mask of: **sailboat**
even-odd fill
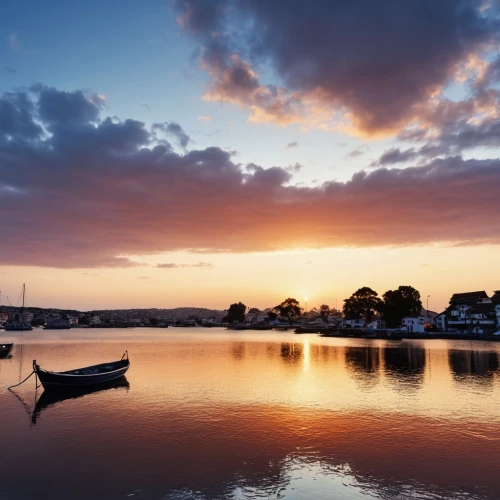
[[[21,310],[13,314],[13,320],[6,323],[4,327],[5,331],[27,331],[33,329],[29,323],[25,321],[24,309],[25,307],[25,284],[23,284],[22,295],[22,306]]]

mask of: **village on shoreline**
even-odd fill
[[[451,338],[500,340],[500,290],[494,291],[491,297],[484,291],[479,291],[453,294],[446,309],[440,313],[423,308],[419,292],[412,287],[401,286],[396,290],[389,290],[380,299],[377,293],[366,286],[353,293],[349,299],[345,299],[343,309],[339,310],[325,305],[305,311],[295,299],[289,298],[273,308],[262,309],[248,308],[240,302],[232,304],[224,311],[202,308],[102,310],[85,312],[74,310],[48,309],[33,307],[18,308],[10,306],[0,306],[0,329],[13,330],[10,325],[26,325],[26,329],[39,328],[58,330],[74,328],[193,327],[224,327],[230,330],[292,330],[299,334],[310,333],[331,337],[384,338],[391,339],[414,338]]]

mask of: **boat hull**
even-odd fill
[[[8,357],[12,349],[14,344],[12,343],[8,344],[0,344],[0,358],[4,358]]]
[[[34,329],[29,325],[25,324],[7,324],[3,327],[5,331],[30,331]]]
[[[116,380],[124,376],[131,364],[127,358],[122,360],[78,369],[65,372],[51,372],[41,368],[34,362],[34,369],[44,388],[44,389],[57,388],[79,388],[83,387],[94,386]]]

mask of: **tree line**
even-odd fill
[[[389,328],[398,328],[405,316],[420,316],[422,304],[419,291],[410,286],[400,286],[395,290],[387,290],[380,299],[377,292],[368,287],[363,287],[354,292],[349,298],[345,299],[342,311],[345,319],[364,319],[366,324],[371,323],[377,313]],[[278,318],[288,321],[291,325],[303,315],[303,309],[295,298],[287,298],[281,303],[267,311],[268,320],[273,321]],[[227,314],[221,321],[231,323],[244,323],[247,309],[245,304],[239,302],[230,305]],[[318,310],[318,315],[326,321],[329,315],[338,312],[323,303]],[[252,308],[247,312],[252,313],[260,312],[257,308]]]
[[[396,328],[400,326],[404,317],[409,316],[418,316],[421,314],[422,304],[419,291],[410,286],[400,286],[395,290],[387,290],[380,299],[377,292],[368,287],[362,287],[352,294],[350,298],[344,300],[343,312],[345,319],[365,319],[365,323],[368,324],[373,321],[374,316],[378,313],[389,328]]]

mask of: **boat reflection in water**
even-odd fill
[[[119,390],[119,389],[128,391],[130,389],[130,385],[126,377],[122,377],[122,378],[112,381],[100,384],[97,386],[90,386],[74,388],[61,388],[45,390],[39,398],[31,415],[32,424],[35,425],[37,420],[46,409],[54,406],[64,401],[81,398],[91,394],[94,394],[112,390]]]

